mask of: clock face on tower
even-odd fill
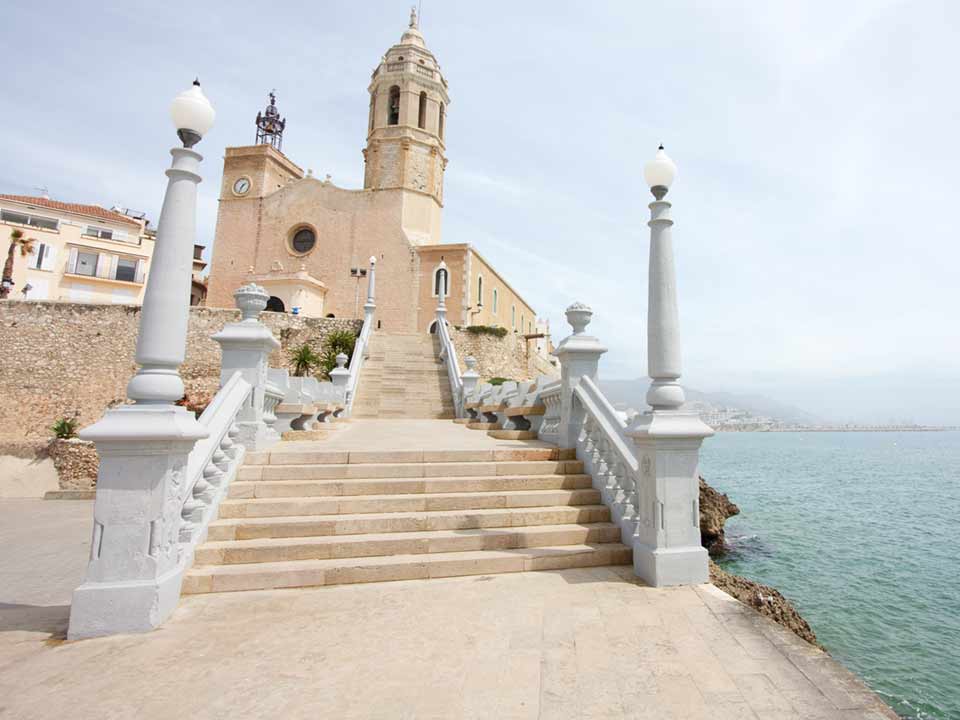
[[[233,190],[234,194],[241,196],[246,194],[250,188],[250,182],[249,178],[242,177],[237,179],[233,185]]]

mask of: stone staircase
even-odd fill
[[[427,418],[450,419],[456,416],[446,368],[438,358],[438,337],[426,334],[397,334],[375,333],[370,337],[369,354],[362,368],[357,395],[353,405],[352,418]]]
[[[631,563],[631,549],[621,544],[619,532],[579,461],[571,459],[571,452],[548,447],[497,450],[397,451],[370,452],[278,450],[267,453],[251,453],[220,507],[219,518],[210,524],[207,542],[197,548],[194,566],[184,578],[183,593],[198,593],[432,578]]]

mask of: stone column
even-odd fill
[[[365,317],[372,316],[375,309],[375,275],[376,257],[372,255],[369,259],[368,282],[368,289],[366,302],[364,306]]]
[[[173,404],[182,398],[185,390],[177,369],[184,360],[195,230],[196,196],[201,155],[189,148],[175,148],[162,210],[140,320],[136,359],[140,367],[126,389],[132,404],[107,411],[102,419],[79,434],[83,439],[95,442],[100,457],[90,559],[83,582],[73,593],[68,637],[72,639],[126,632],[144,632],[157,626],[173,611],[179,598],[182,573],[179,539],[182,508],[186,493],[188,456],[196,441],[209,435],[193,414]]]
[[[585,334],[585,330],[592,317],[592,309],[584,304],[578,302],[569,306],[565,312],[567,320],[573,329],[573,334],[563,339],[554,352],[561,365],[561,403],[557,445],[561,448],[575,448],[577,439],[583,420],[583,410],[573,402],[573,392],[582,377],[588,377],[597,382],[598,363],[600,356],[608,350],[596,337]]]
[[[251,398],[238,414],[236,423],[240,432],[236,440],[249,451],[258,451],[270,446],[280,439],[278,433],[264,421],[264,395],[267,383],[268,360],[271,353],[280,347],[280,343],[258,319],[261,312],[265,309],[269,296],[264,289],[253,283],[240,287],[234,294],[236,304],[243,316],[240,322],[226,324],[223,329],[211,337],[222,347],[222,357],[220,382],[222,387],[236,371],[240,371],[243,378],[252,385]]]
[[[337,401],[341,403],[345,401],[346,392],[350,374],[349,370],[345,367],[348,357],[345,353],[341,353],[336,356],[337,367],[330,371],[329,376],[337,394]]]
[[[648,374],[652,381],[646,399],[652,409],[636,416],[625,432],[635,443],[639,464],[638,488],[637,541],[634,546],[634,566],[636,574],[653,586],[703,583],[708,581],[708,554],[700,544],[698,463],[701,441],[714,433],[695,413],[683,412],[684,392],[678,381],[681,374],[681,360],[676,285],[671,232],[670,203],[663,200],[668,188],[656,185],[652,190],[656,200],[651,203],[648,320]]]
[[[476,370],[477,362],[473,356],[467,356],[464,361],[466,365],[467,369],[461,376],[463,396],[464,402],[474,392],[479,380],[479,374]]]

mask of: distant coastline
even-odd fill
[[[795,425],[789,424],[773,425],[720,424],[711,427],[717,432],[943,432],[960,430],[959,426],[894,425]]]

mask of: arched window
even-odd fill
[[[369,126],[368,133],[373,131],[376,119],[376,93],[373,93],[371,97],[370,110],[369,122]]]
[[[516,306],[512,304],[511,309],[511,327],[516,330]]]
[[[268,300],[266,307],[266,311],[277,312],[285,312],[285,306],[282,300],[272,295]]]
[[[430,334],[436,334],[437,330],[437,320],[433,320],[429,326],[428,330]]]
[[[332,313],[328,313],[325,317],[330,319],[334,319],[335,317],[336,316]]]
[[[498,311],[498,291],[495,287],[492,292],[492,306],[493,304],[492,313],[496,315]]]
[[[419,129],[424,129],[426,126],[427,92],[421,92],[419,98],[418,125]]]
[[[480,307],[483,305],[483,279],[482,275],[478,276],[477,291],[477,306]]]
[[[525,323],[524,319],[524,315],[525,314],[521,313],[520,328],[521,332],[523,332],[523,330]]]
[[[449,288],[448,271],[444,268],[439,267],[435,270],[434,277],[433,297],[439,297],[441,289],[444,297],[449,296]]]
[[[444,135],[445,107],[444,103],[440,102],[439,107],[438,133],[441,140],[443,139]]]
[[[400,107],[400,90],[399,86],[391,86],[389,93],[388,116],[388,125],[396,125],[399,123]]]

